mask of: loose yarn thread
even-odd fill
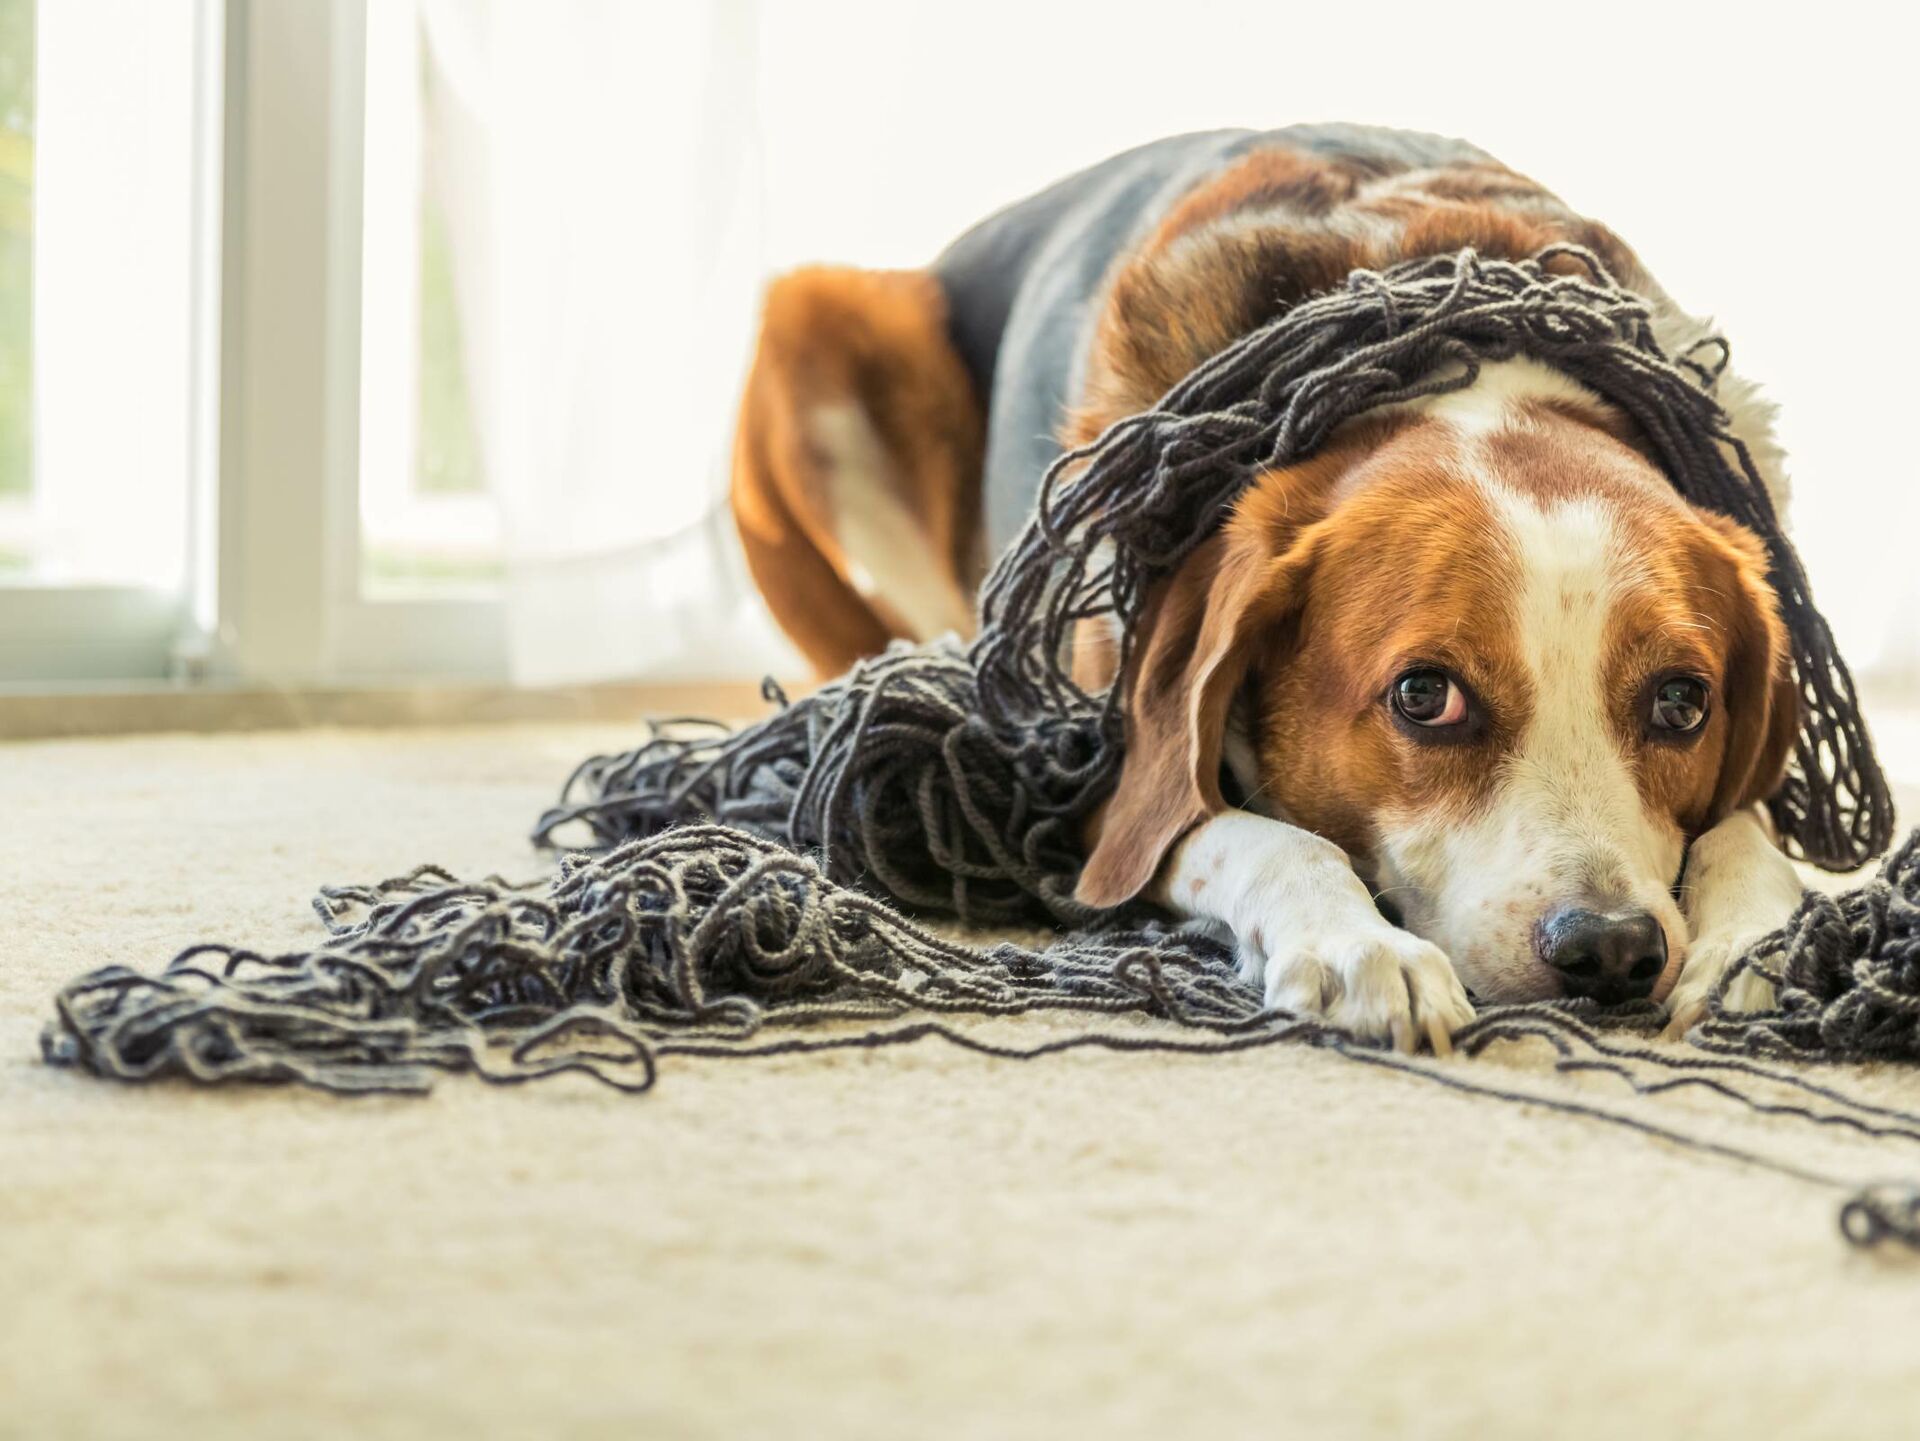
[[[832,883],[813,859],[743,830],[691,823],[597,856],[569,855],[544,895],[495,877],[466,883],[431,865],[377,885],[330,887],[315,902],[330,936],[321,948],[273,956],[225,944],[190,946],[158,975],[109,966],[69,982],[41,1039],[44,1059],[125,1083],[177,1077],[203,1082],[297,1083],[339,1095],[427,1092],[437,1072],[466,1072],[505,1085],[576,1071],[629,1093],[651,1089],[664,1056],[742,1057],[888,1047],[934,1037],[982,1054],[1025,1061],[1078,1048],[1212,1055],[1296,1042],[1483,1097],[1588,1118],[1680,1146],[1850,1193],[1840,1216],[1843,1235],[1860,1247],[1892,1239],[1920,1249],[1920,1194],[1898,1186],[1854,1187],[1832,1175],[1567,1097],[1496,1085],[1463,1066],[1420,1062],[1364,1044],[1322,1022],[1268,1010],[1237,974],[1229,948],[1200,934],[1159,925],[1074,936],[1045,949],[967,946],[916,926],[874,896]],[[1580,1002],[1490,1008],[1455,1037],[1469,1057],[1501,1042],[1546,1041],[1558,1073],[1606,1073],[1642,1096],[1702,1088],[1755,1112],[1876,1138],[1920,1143],[1920,1114],[1863,1102],[1825,1085],[1739,1057],[1691,1057],[1614,1041],[1600,1031],[1647,1020],[1644,1009],[1604,1012]],[[1008,1045],[953,1024],[956,1017],[1006,1017],[1045,1011],[1173,1023],[1068,1033],[1027,1045]],[[1803,1098],[1766,1102],[1734,1080],[1760,1080]]]

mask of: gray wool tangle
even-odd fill
[[[627,1090],[648,1089],[665,1055],[729,1057],[896,1044],[929,1037],[1022,1061],[1073,1047],[1205,1053],[1297,1042],[1479,1096],[1581,1116],[1816,1184],[1850,1189],[1840,1225],[1854,1244],[1920,1243],[1920,1190],[1869,1187],[1570,1098],[1508,1089],[1467,1067],[1435,1065],[1362,1044],[1319,1021],[1264,1010],[1222,947],[1135,909],[1099,912],[1073,899],[1084,820],[1113,786],[1122,742],[1119,688],[1095,697],[1073,685],[1062,660],[1081,617],[1116,616],[1125,657],[1148,588],[1209,534],[1259,469],[1306,457],[1340,422],[1382,405],[1470,385],[1481,364],[1525,354],[1562,370],[1627,412],[1682,495],[1747,523],[1767,542],[1803,698],[1803,728],[1774,816],[1799,855],[1835,869],[1862,863],[1891,840],[1891,801],[1858,713],[1853,687],[1747,455],[1711,394],[1715,368],[1660,352],[1644,301],[1618,287],[1589,252],[1559,246],[1523,263],[1485,260],[1469,251],[1354,275],[1207,361],[1147,413],[1124,420],[1049,471],[1036,516],[988,577],[978,640],[892,649],[817,691],[745,730],[676,722],[628,753],[586,760],[534,831],[542,844],[585,835],[545,892],[423,868],[392,882],[322,892],[326,942],[278,957],[222,945],[192,946],[156,975],[110,966],[69,982],[41,1039],[44,1059],[109,1078],[298,1083],[340,1093],[425,1090],[442,1070],[513,1083],[574,1070]],[[1545,1040],[1562,1072],[1604,1072],[1644,1095],[1701,1087],[1754,1111],[1891,1141],[1920,1142],[1920,1115],[1876,1107],[1753,1059],[1920,1061],[1920,839],[1912,839],[1867,886],[1837,900],[1811,896],[1790,925],[1742,958],[1780,988],[1774,1011],[1734,1015],[1714,996],[1695,1056],[1619,1042],[1601,1030],[1648,1020],[1564,1003],[1488,1009],[1455,1039],[1469,1055],[1499,1041]],[[1048,949],[966,947],[915,926],[894,903],[984,924],[1065,923],[1075,928]],[[1059,1035],[1024,1046],[988,1039],[952,1019],[1045,1011],[1162,1022]],[[1799,1092],[1799,1102],[1766,1101],[1743,1084],[1753,1080]]]
[[[740,829],[684,823],[600,855],[569,854],[543,894],[493,878],[465,883],[433,865],[376,885],[326,888],[315,902],[330,936],[316,949],[272,956],[229,945],[193,945],[157,975],[112,965],[63,987],[41,1041],[44,1060],[119,1081],[298,1083],[340,1095],[427,1092],[437,1072],[465,1072],[502,1085],[578,1071],[626,1092],[650,1090],[663,1057],[733,1058],[893,1046],[933,1037],[998,1059],[1027,1061],[1076,1048],[1211,1055],[1292,1042],[1484,1098],[1577,1116],[1845,1193],[1840,1229],[1858,1247],[1895,1240],[1920,1249],[1920,1192],[1903,1186],[1858,1186],[1837,1176],[1572,1098],[1506,1087],[1471,1067],[1419,1061],[1355,1041],[1327,1023],[1263,1009],[1258,991],[1239,980],[1229,948],[1200,934],[1161,925],[1072,935],[1045,949],[970,946],[927,932],[872,895],[834,884],[810,857]],[[1647,1020],[1648,1006],[1603,1013],[1586,1001],[1489,1008],[1454,1038],[1469,1057],[1503,1041],[1545,1040],[1561,1073],[1604,1073],[1643,1097],[1686,1088],[1706,1090],[1757,1113],[1885,1141],[1920,1144],[1920,1115],[1856,1100],[1831,1087],[1739,1057],[1696,1057],[1615,1041],[1602,1031]],[[1109,1023],[1019,1046],[955,1024],[957,1017],[1009,1017],[1050,1010]],[[1741,1088],[1740,1077],[1797,1092],[1799,1101],[1760,1100]]]

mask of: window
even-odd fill
[[[365,109],[367,130],[384,138],[366,152],[364,172],[359,510],[361,529],[360,586],[369,599],[392,599],[455,595],[484,596],[496,591],[502,572],[500,510],[488,487],[476,423],[446,192],[443,146],[430,123],[437,88],[446,84],[424,39],[424,18],[411,0],[397,0],[367,9]]]
[[[35,548],[30,530],[33,494],[32,445],[32,305],[34,126],[34,8],[32,0],[0,0],[0,582],[22,580],[36,569]]]
[[[439,678],[498,679],[507,671],[499,602],[488,584],[498,535],[478,473],[467,471],[448,495],[446,466],[423,484],[416,409],[420,323],[417,127],[406,123],[408,105],[417,110],[417,73],[388,22],[414,14],[411,4],[368,6],[353,0],[296,5],[230,0],[226,14],[221,450],[206,665],[211,674],[266,684],[348,684]],[[382,143],[364,144],[371,123]]]
[[[375,195],[360,194],[366,103],[392,104],[388,90],[366,91],[367,66],[408,62],[363,33],[370,9],[353,0],[300,5],[214,0],[0,0],[0,681],[57,682],[204,676],[268,684],[503,673],[496,603],[500,527],[486,492],[462,372],[443,224],[425,213],[410,229],[409,324],[368,338],[403,342],[391,351],[405,376],[371,367],[364,418],[371,445],[361,493],[360,306],[385,323],[392,290],[360,289],[361,219],[394,194],[391,170],[374,166]],[[402,409],[397,454],[380,409],[399,383],[420,397],[418,412]],[[394,249],[385,233],[367,252],[374,282]],[[415,18],[411,4],[371,8],[371,14]],[[400,177],[418,206],[420,174]]]
[[[203,451],[194,402],[205,336],[194,267],[199,244],[200,7],[182,0],[127,7],[96,0],[0,0],[0,587],[0,671],[65,678],[163,674],[186,607],[192,488]]]

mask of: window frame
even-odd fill
[[[216,238],[220,217],[221,72],[224,44],[223,5],[220,0],[194,0],[192,172],[189,301],[188,543],[187,584],[178,591],[131,585],[24,582],[0,587],[0,683],[25,683],[31,688],[100,682],[151,681],[177,674],[191,624],[201,499],[208,491],[214,463],[213,413],[209,405],[218,372],[217,336],[219,297]]]
[[[381,685],[395,681],[498,680],[506,675],[505,612],[498,598],[368,598],[361,588],[359,397],[366,0],[196,0],[193,235],[190,298],[193,312],[187,574],[182,590],[24,583],[0,589],[0,688],[36,690],[77,684],[177,682],[269,687]]]
[[[376,684],[397,679],[499,679],[507,669],[503,604],[492,598],[388,599],[362,595],[359,425],[366,0],[320,0],[296,7],[269,0],[228,0],[226,88],[227,161],[220,485],[220,566],[208,669],[218,678],[286,684]]]

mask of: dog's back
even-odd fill
[[[1025,522],[1040,477],[1059,453],[1062,420],[1073,406],[1105,290],[1120,262],[1150,240],[1170,211],[1254,151],[1280,148],[1313,157],[1344,175],[1382,177],[1418,170],[1497,165],[1489,155],[1466,142],[1428,134],[1346,124],[1320,124],[1269,131],[1228,130],[1171,137],[1129,150],[986,218],[951,245],[930,267],[948,299],[950,333],[988,412],[983,521],[988,555],[997,554]],[[1261,196],[1247,195],[1247,211],[1261,204]]]

